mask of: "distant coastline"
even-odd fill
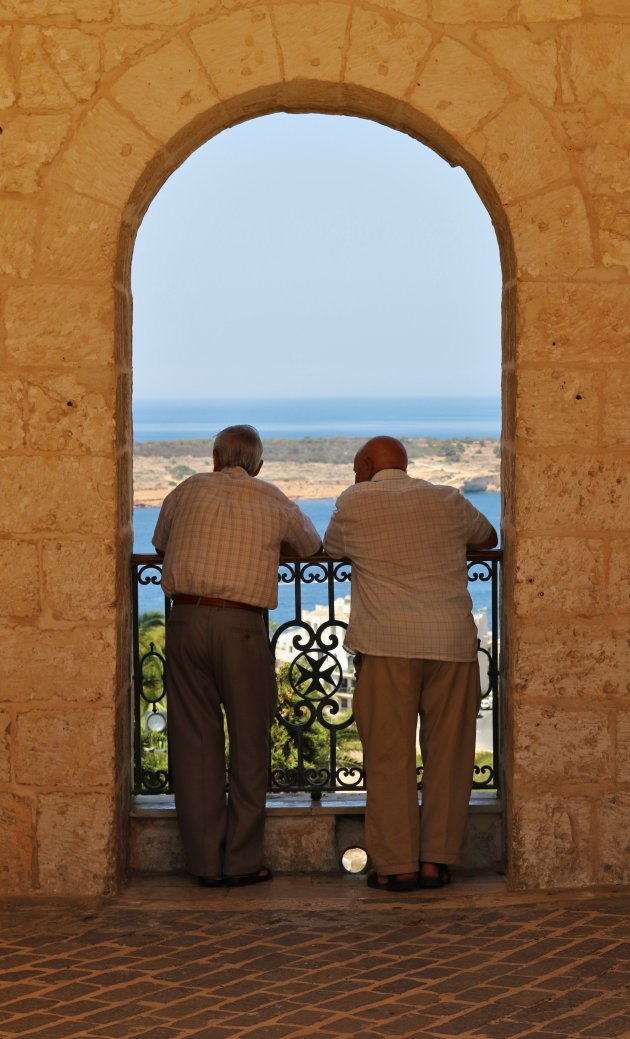
[[[261,477],[279,486],[290,498],[305,499],[336,498],[353,480],[352,461],[365,437],[304,437],[300,439],[265,439],[265,461]],[[412,476],[456,487],[465,492],[500,491],[500,473],[499,440],[495,438],[440,439],[429,437],[404,438],[410,460],[409,472]],[[192,439],[185,440],[146,441],[134,444],[134,506],[138,508],[159,506],[168,492],[190,474],[212,470],[212,439]]]

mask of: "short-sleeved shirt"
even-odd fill
[[[174,489],[164,500],[152,540],[156,549],[164,554],[161,585],[167,595],[186,594],[222,598],[273,609],[277,603],[277,572],[281,541],[288,542],[298,555],[309,556],[320,549],[321,540],[310,519],[275,486],[258,478],[251,477],[242,467],[229,467],[220,471],[191,476]]]
[[[352,595],[350,619],[345,642],[348,649],[372,655],[459,661],[475,660],[477,649],[477,634],[471,610],[472,604],[467,588],[467,545],[486,542],[494,530],[489,522],[458,490],[410,477],[400,469],[381,470],[370,481],[353,485],[341,494],[324,538],[324,548],[332,557],[347,556],[352,562]]]

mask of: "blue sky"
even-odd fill
[[[173,173],[151,204],[138,233],[132,268],[134,307],[134,395],[139,398],[499,395],[501,275],[496,237],[488,215],[466,175],[408,136],[366,120],[336,116],[278,114],[245,122],[214,137]]]

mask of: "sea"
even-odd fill
[[[491,397],[357,398],[342,397],[319,400],[305,398],[252,400],[240,399],[166,400],[134,401],[134,437],[135,441],[192,439],[211,437],[226,425],[245,422],[255,425],[263,437],[293,439],[342,436],[367,438],[380,433],[400,437],[432,437],[437,439],[498,438],[502,429],[500,399]],[[153,552],[151,539],[160,509],[147,507],[134,509],[134,552],[139,553]],[[334,508],[334,499],[306,499],[299,502],[301,508],[312,520],[319,533],[323,534]],[[493,492],[470,492],[466,496],[486,516],[498,532],[500,521],[500,494]],[[164,610],[164,599],[159,587],[151,585],[139,588],[139,611]],[[474,611],[486,611],[490,622],[490,582],[475,581],[469,585]],[[280,585],[278,608],[269,615],[278,625],[290,619],[293,611],[291,587]],[[311,585],[303,588],[303,609],[312,609],[324,600],[321,586]],[[350,593],[346,583],[335,586],[335,594],[342,597]]]

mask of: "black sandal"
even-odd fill
[[[367,886],[381,891],[398,892],[407,892],[415,890],[417,886],[417,874],[410,878],[401,879],[394,875],[386,875],[386,883],[379,882],[379,875],[376,871],[372,871],[367,878]]]

